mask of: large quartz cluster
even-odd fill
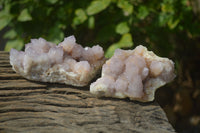
[[[114,97],[119,98],[123,98],[128,97],[131,99],[145,102],[153,100],[156,89],[173,80],[175,76],[174,71],[174,63],[167,58],[162,58],[155,55],[152,51],[148,51],[145,47],[140,45],[133,50],[125,50],[117,49],[114,54],[114,55],[111,59],[107,60],[102,69],[102,77],[95,82],[91,84],[90,88],[90,92],[98,96]]]
[[[102,66],[105,61],[104,52],[101,46],[96,45],[91,48],[87,47],[83,48],[81,45],[77,44],[74,35],[66,38],[58,45],[48,42],[42,38],[36,39],[31,39],[31,43],[26,44],[25,48],[25,52],[16,50],[11,48],[10,55],[10,62],[14,70],[21,75],[26,78],[32,80],[46,82],[54,82],[63,83],[76,86],[84,86],[88,84],[91,79],[95,76]]]

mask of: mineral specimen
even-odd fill
[[[140,45],[133,50],[125,50],[117,49],[111,59],[107,60],[102,69],[102,77],[95,82],[90,85],[90,92],[98,96],[114,97],[119,98],[123,98],[128,97],[133,100],[137,100],[139,101],[146,102],[154,100],[154,94],[157,88],[158,88],[173,80],[175,78],[174,69],[174,63],[167,58],[162,58],[155,55],[152,51],[148,51],[145,47]]]
[[[26,44],[25,48],[25,52],[16,50],[11,48],[10,55],[10,63],[15,71],[24,77],[31,80],[46,82],[54,82],[63,83],[76,86],[84,86],[88,84],[91,79],[95,76],[102,66],[105,61],[104,52],[102,48],[98,45],[94,46],[91,48],[87,47],[83,48],[81,45],[77,44],[74,35],[66,38],[58,45],[48,42],[42,38],[36,39],[31,39],[31,43]]]

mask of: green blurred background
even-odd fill
[[[85,46],[90,46],[98,44],[104,48],[106,57],[111,57],[116,48],[132,49],[138,45],[143,45],[157,54],[172,59],[175,63],[177,77],[172,83],[163,87],[156,92],[156,99],[166,113],[169,120],[177,132],[185,133],[200,132],[200,51],[200,0],[0,0],[0,50],[8,51],[12,48],[23,50],[25,44],[29,42],[31,38],[37,38],[42,37],[47,40],[56,43],[61,42],[66,36],[73,35],[77,38],[77,42]]]

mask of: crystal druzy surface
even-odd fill
[[[54,82],[63,83],[76,86],[84,86],[88,84],[91,79],[95,76],[102,66],[105,61],[104,52],[102,48],[98,45],[94,46],[91,48],[87,47],[83,48],[81,45],[77,44],[74,36],[70,36],[66,38],[65,37],[64,41],[57,45],[47,41],[42,38],[36,39],[31,39],[31,43],[25,44],[25,51],[18,51],[14,49],[11,49],[10,54],[10,63],[15,71],[24,77],[31,80],[46,82]]]
[[[173,80],[175,76],[174,71],[174,63],[167,58],[162,58],[155,55],[152,51],[148,51],[145,47],[140,45],[133,50],[125,50],[117,49],[112,57],[108,60],[106,62],[103,66],[102,71],[102,76],[95,82],[90,85],[90,92],[98,96],[114,97],[119,98],[124,98],[128,97],[131,99],[145,102],[153,100],[156,89],[160,87]]]

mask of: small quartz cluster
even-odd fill
[[[174,69],[174,63],[167,58],[162,58],[155,55],[152,51],[148,51],[145,47],[140,45],[133,50],[125,50],[117,49],[112,57],[108,60],[106,62],[103,66],[102,71],[102,77],[95,82],[90,85],[90,92],[98,96],[114,97],[119,98],[123,98],[128,97],[133,100],[137,100],[139,101],[146,102],[154,100],[154,96],[156,89],[162,86],[171,81],[175,78]]]
[[[90,81],[97,73],[101,68],[105,60],[103,48],[98,45],[91,47],[93,48],[87,47],[83,48],[81,45],[77,44],[74,36],[70,36],[66,38],[65,37],[64,41],[57,45],[47,41],[42,38],[36,39],[31,39],[31,43],[25,44],[25,52],[16,50],[11,48],[10,55],[10,62],[16,72],[28,79],[36,81],[48,82],[52,82],[63,83],[76,86],[83,86],[87,85]]]

